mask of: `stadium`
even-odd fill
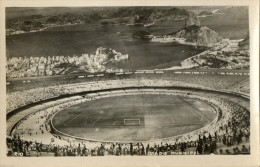
[[[116,73],[104,73],[92,75],[62,75],[43,77],[14,78],[7,81],[7,156],[69,156],[140,155],[179,155],[194,154],[198,155],[205,154],[250,154],[250,95],[249,70],[191,69],[189,70],[171,70],[163,71],[157,70]]]

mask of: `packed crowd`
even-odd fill
[[[32,103],[66,94],[78,93],[84,91],[113,88],[119,87],[136,86],[184,86],[198,88],[214,89],[218,90],[223,89],[228,89],[233,86],[238,84],[242,79],[243,83],[247,76],[235,76],[209,75],[208,74],[206,78],[204,75],[180,74],[174,75],[172,74],[166,73],[159,76],[158,74],[127,75],[115,76],[110,80],[107,80],[108,78],[97,77],[80,79],[68,79],[60,79],[52,81],[50,80],[44,81],[40,80],[34,83],[33,82],[25,83],[21,83],[15,86],[13,86],[14,83],[7,87],[7,113],[8,113],[18,108]],[[23,90],[18,88],[24,88],[28,87],[28,89]],[[247,93],[249,91],[245,90]],[[49,84],[50,86],[46,86]],[[172,77],[168,76],[171,75]]]
[[[196,142],[187,142],[175,144],[163,144],[150,146],[148,143],[145,147],[142,143],[132,144],[119,144],[121,143],[110,144],[110,146],[106,146],[103,144],[92,149],[87,148],[86,144],[78,144],[78,146],[71,146],[69,145],[65,146],[61,146],[53,144],[46,145],[38,142],[26,141],[21,140],[18,135],[18,139],[13,139],[7,138],[7,144],[8,150],[7,155],[10,156],[72,156],[96,156],[115,155],[119,156],[124,155],[182,155],[203,155],[212,154],[227,155],[250,154],[250,147],[246,147],[245,145],[237,146],[232,149],[219,149],[217,152],[217,143],[214,138],[209,137],[209,138],[200,139]]]
[[[16,126],[12,137],[7,138],[7,146],[8,150],[7,155],[12,156],[92,156],[115,155],[172,155],[195,154],[249,154],[250,152],[249,142],[250,134],[250,118],[248,110],[228,100],[207,95],[202,96],[197,94],[187,94],[187,92],[176,91],[175,94],[181,95],[186,97],[205,101],[215,106],[217,106],[216,109],[220,116],[215,119],[208,125],[202,128],[192,132],[164,140],[160,140],[152,142],[138,143],[106,143],[82,141],[71,138],[54,133],[48,123],[53,114],[67,107],[93,99],[88,97],[79,97],[74,100],[70,100],[58,102],[39,111],[35,111],[29,115]],[[30,127],[33,122],[37,126]]]
[[[60,85],[64,85],[76,83],[96,82],[100,81],[117,80],[133,79],[137,80],[144,79],[157,80],[155,79],[163,80],[167,80],[178,81],[186,83],[197,83],[197,85],[202,85],[209,88],[216,89],[225,89],[229,88],[233,86],[241,81],[249,79],[249,75],[231,75],[209,74],[191,74],[173,73],[173,71],[165,71],[162,73],[145,73],[135,74],[131,72],[125,74],[119,75],[111,74],[107,73],[101,76],[96,76],[79,78],[77,75],[63,76],[56,76],[41,78],[31,78],[25,79],[7,80],[8,83],[7,88],[7,93],[11,92],[20,91],[42,87],[56,86]]]

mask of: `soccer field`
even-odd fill
[[[212,107],[208,104],[198,100],[184,98],[180,96],[166,95],[159,95],[146,94],[142,95],[129,95],[105,98],[79,104],[66,109],[56,114],[53,119],[53,126],[60,131],[67,134],[88,139],[107,141],[144,141],[153,140],[175,136],[195,130],[200,128],[211,122],[217,115]],[[129,121],[137,125],[129,125],[124,123],[124,119],[133,119],[136,121]]]

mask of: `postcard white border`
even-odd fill
[[[34,167],[45,166],[122,166],[154,166],[158,167],[169,166],[259,166],[259,101],[259,4],[258,0],[242,1],[244,0],[232,0],[228,1],[224,0],[172,0],[110,0],[87,1],[79,0],[2,0],[0,3],[0,73],[0,112],[1,110],[0,124],[1,128],[0,133],[1,138],[0,147],[0,166],[30,166]],[[250,138],[251,146],[251,155],[211,155],[191,156],[187,155],[183,156],[123,156],[119,157],[115,156],[95,157],[54,157],[50,158],[44,157],[27,157],[23,158],[13,157],[6,157],[6,114],[5,110],[6,106],[6,96],[5,63],[6,59],[5,40],[5,7],[76,7],[78,6],[158,6],[249,6],[250,28],[250,69],[251,107],[251,134]]]

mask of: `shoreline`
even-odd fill
[[[211,52],[215,52],[220,50],[228,46],[229,44],[226,42],[225,42],[221,44],[213,47],[211,47],[208,49],[198,54],[192,56],[188,58],[183,60],[182,62],[181,60],[181,66],[173,66],[168,68],[160,69],[157,70],[174,70],[185,69],[189,69],[195,67],[199,67],[201,64],[201,62],[199,62],[195,59],[203,55],[210,54]],[[244,39],[240,39],[237,41],[241,41]],[[198,46],[200,45],[196,45],[194,46]]]
[[[11,33],[6,33],[6,36],[16,35],[23,34],[32,33],[39,32],[48,31],[49,28],[61,27],[66,26],[70,26],[83,24],[85,23],[77,23],[75,24],[70,24],[56,25],[47,26],[43,28],[36,30],[27,31],[19,30],[15,31]]]
[[[175,70],[188,69],[198,66],[191,62],[191,58],[192,59],[196,57],[202,55],[200,54],[205,54],[207,52],[208,54],[209,50],[209,49],[206,50],[198,54],[192,56],[181,61],[181,66],[173,66],[168,68],[156,69],[154,70],[161,70],[165,71],[170,70]],[[151,38],[151,42],[160,43],[176,43],[184,45],[195,46],[204,47],[208,47],[210,46],[198,45],[195,43],[185,42],[184,39],[181,39],[179,40],[175,38],[171,38],[173,39],[169,39],[169,41],[154,41],[153,42]],[[153,36],[156,38],[159,36]],[[163,39],[163,36],[162,39],[164,40],[166,39]]]
[[[195,67],[199,66],[198,65],[191,62],[193,58],[200,56],[204,54],[209,53],[209,50],[206,50],[202,52],[193,56],[183,60],[182,62],[181,60],[181,66],[173,66],[168,68],[160,69],[157,70],[176,70],[185,69],[189,69]]]

